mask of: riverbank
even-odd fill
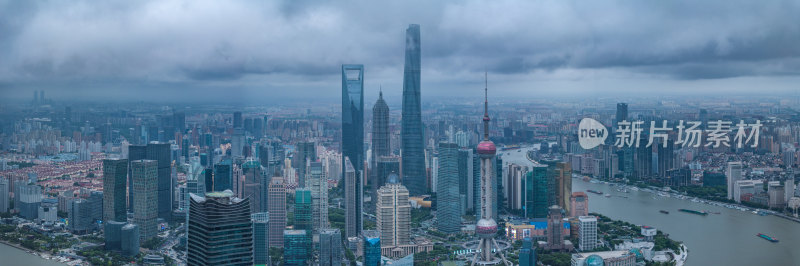
[[[643,188],[627,184],[609,181],[603,181],[585,176],[573,174],[573,178],[588,178],[589,182],[618,187],[618,191],[626,193],[630,191],[639,191],[649,193],[655,196],[673,198],[681,200],[689,200],[692,202],[698,202],[708,205],[721,207],[733,210],[737,210],[762,216],[767,215],[771,215],[795,222],[800,223],[800,219],[780,213],[775,211],[747,206],[740,204],[718,201],[697,197],[690,196],[675,190],[664,191],[663,189],[651,186],[646,188]]]
[[[620,187],[600,182],[591,182],[575,179],[573,183],[573,191],[583,191],[592,190],[610,194],[610,198],[589,193],[589,209],[593,212],[600,213],[616,220],[628,221],[634,224],[647,225],[669,233],[671,238],[678,239],[691,248],[692,258],[683,262],[685,266],[705,265],[793,265],[796,258],[800,257],[800,253],[794,248],[800,245],[800,236],[796,232],[798,223],[770,215],[761,216],[750,211],[744,211],[698,200],[688,197],[681,199],[668,193],[650,192],[638,190],[620,191]],[[780,243],[773,243],[757,237],[758,232],[779,238]],[[709,215],[698,215],[677,211],[680,209],[687,209],[708,211]],[[668,211],[663,214],[660,210]]]
[[[5,241],[0,241],[0,255],[3,259],[2,265],[32,265],[55,266],[59,266],[68,265],[68,264],[55,260],[56,256],[48,256],[48,258],[42,257],[42,255],[18,245]]]

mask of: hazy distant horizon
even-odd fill
[[[502,1],[493,2],[469,1],[376,3],[364,1],[324,2],[292,1],[166,1],[52,2],[0,1],[0,101],[16,103],[32,98],[33,90],[45,90],[48,97],[72,101],[147,102],[213,102],[230,103],[305,99],[330,101],[341,97],[340,64],[365,64],[365,100],[375,99],[381,86],[388,101],[399,99],[402,91],[404,31],[408,24],[421,24],[422,100],[453,96],[480,97],[484,71],[488,72],[491,95],[526,98],[558,96],[594,97],[620,95],[793,95],[800,83],[800,29],[795,17],[800,11],[800,3],[792,1],[753,2],[749,1],[593,2]]]

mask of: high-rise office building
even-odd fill
[[[547,244],[546,249],[555,250],[562,250],[567,249],[564,244],[563,225],[563,218],[564,210],[557,205],[553,205],[548,208],[547,227],[546,233],[547,235]]]
[[[9,180],[5,178],[0,177],[0,213],[5,213],[9,211],[10,200],[9,193],[10,191]]]
[[[312,229],[312,201],[311,190],[306,188],[300,188],[295,190],[294,223],[294,229],[301,230],[305,230],[310,233]]]
[[[588,216],[588,195],[584,192],[573,192],[570,200],[571,204],[570,211],[570,217]]]
[[[371,230],[364,230],[362,234],[363,236],[363,250],[364,266],[378,266],[382,265],[381,260],[381,236],[379,231]]]
[[[240,127],[235,127],[237,128],[233,128],[233,133],[231,134],[231,138],[230,155],[233,157],[240,157],[245,156],[244,151],[246,145],[246,141],[244,129]]]
[[[268,208],[270,217],[269,228],[269,247],[283,248],[284,243],[283,232],[286,227],[286,189],[283,177],[273,177],[270,182],[268,190]]]
[[[741,162],[728,162],[725,175],[727,180],[727,195],[728,199],[733,199],[734,191],[734,185],[738,180],[742,180],[743,176],[742,171],[743,167]]]
[[[268,184],[263,179],[267,178],[265,174],[265,170],[258,160],[249,159],[241,165],[241,169],[244,179],[242,193],[242,198],[250,198],[251,204],[251,213],[263,212],[267,211],[265,184]]]
[[[122,227],[121,232],[121,244],[122,255],[130,257],[134,257],[139,254],[140,246],[140,241],[139,228],[137,225],[129,223]]]
[[[253,225],[253,256],[255,265],[268,265],[270,261],[269,254],[269,230],[268,226],[269,220],[269,213],[264,212],[250,214]]]
[[[597,218],[593,216],[579,216],[579,226],[578,228],[579,232],[578,236],[579,246],[580,251],[589,251],[595,249],[597,246]]]
[[[103,231],[105,243],[104,249],[108,250],[121,250],[121,240],[122,228],[128,223],[111,220],[104,223],[104,231]]]
[[[104,193],[101,191],[91,191],[87,199],[91,205],[91,216],[92,222],[102,221],[103,217],[103,203]]]
[[[205,197],[194,194],[190,194],[189,222],[187,228],[188,242],[187,265],[237,265],[246,266],[253,265],[253,230],[249,202],[248,198],[242,199],[234,197],[232,190],[206,193]]]
[[[665,148],[663,144],[653,144],[657,150],[657,165],[656,169],[658,174],[657,177],[663,179],[669,177],[669,171],[674,169],[674,140],[667,140],[667,144]],[[676,184],[679,182],[674,182],[670,181],[671,183],[667,183],[666,185],[674,186],[671,182]],[[683,185],[688,185],[687,183]]]
[[[387,184],[378,190],[376,201],[376,213],[377,229],[382,237],[381,245],[385,247],[405,245],[410,243],[410,228],[411,218],[410,216],[411,206],[408,200],[409,192],[403,185],[399,183],[397,175],[391,175]]]
[[[551,176],[547,165],[539,164],[534,164],[529,172],[525,175],[523,197],[525,200],[525,217],[530,218],[546,218],[548,214],[548,207],[556,204],[555,190],[556,188],[556,180]]]
[[[308,168],[308,177],[307,182],[309,182],[311,188],[312,216],[312,226],[314,231],[318,231],[322,229],[328,228],[329,221],[328,216],[328,184],[322,162],[310,162]]]
[[[532,246],[532,242],[531,238],[523,238],[523,244],[520,250],[519,255],[519,266],[536,266],[536,258],[535,253],[536,249]]]
[[[157,192],[158,198],[157,203],[158,217],[170,222],[172,214],[173,192],[174,189],[171,174],[172,159],[171,156],[171,145],[168,143],[152,143],[152,142],[147,145],[147,159],[157,161]],[[140,232],[145,232],[145,228],[140,228]]]
[[[373,180],[375,180],[377,173],[376,169],[378,160],[381,156],[387,156],[391,154],[390,147],[389,115],[389,108],[382,96],[382,90],[379,94],[379,97],[373,107],[372,126],[372,144],[371,163]]]
[[[272,147],[263,143],[261,143],[258,147],[258,155],[259,161],[263,167],[269,167],[270,165],[270,153],[272,153],[271,149]],[[271,174],[268,176],[271,177]]]
[[[126,190],[128,159],[104,159],[103,164],[103,221],[108,222],[112,221],[125,222],[127,221],[126,195]]]
[[[640,147],[633,147],[634,157],[634,171],[633,173],[636,178],[641,180],[650,178],[654,177],[653,152],[653,147],[647,147],[648,138],[647,135],[643,135],[640,140]]]
[[[613,127],[616,128],[616,124],[624,120],[628,120],[628,107],[627,103],[617,103],[616,110],[616,117],[615,122]]]
[[[91,216],[91,206],[89,201],[84,199],[76,199],[71,202],[68,212],[69,225],[68,226],[69,230],[74,234],[85,234],[93,230],[93,226]]]
[[[442,232],[450,234],[460,232],[461,222],[461,213],[462,209],[459,188],[458,163],[458,145],[454,143],[444,142],[439,142],[439,157],[438,178],[436,196],[436,209],[437,229]]]
[[[132,167],[131,163],[134,161],[139,160],[147,159],[147,145],[129,145],[128,148],[128,153],[127,157],[129,165],[128,166],[128,179],[127,190],[128,196],[127,203],[128,211],[133,213],[134,209],[134,197]]]
[[[345,199],[345,233],[348,238],[358,236],[362,229],[362,212],[361,193],[363,190],[358,181],[358,175],[353,165],[348,157],[345,157],[344,162],[344,181],[345,189],[344,187]]]
[[[296,146],[295,155],[292,161],[293,167],[297,169],[298,175],[298,187],[307,187],[307,170],[308,162],[313,162],[317,161],[316,150],[316,146],[315,142],[298,142]]]
[[[320,231],[319,238],[319,245],[320,249],[319,254],[319,266],[340,266],[342,261],[342,242],[341,233],[339,229],[324,229]]]
[[[372,194],[375,195],[377,189],[386,184],[386,179],[387,181],[389,175],[393,173],[399,175],[400,175],[400,157],[393,155],[388,155],[386,156],[381,156],[377,157],[376,167],[372,170],[373,175],[373,179],[372,183],[373,189]]]
[[[233,190],[233,168],[231,160],[224,160],[219,163],[214,165],[214,174],[213,191]]]
[[[420,26],[416,24],[411,24],[406,31],[406,40],[403,88],[402,111],[401,146],[403,175],[402,180],[403,184],[408,188],[412,196],[420,195],[426,193],[426,177],[424,143],[424,135],[421,116],[421,53]]]
[[[233,113],[233,128],[242,128],[243,126],[242,112],[241,111],[237,111]]]
[[[19,211],[19,215],[25,219],[32,220],[38,218],[38,210],[43,198],[42,189],[40,186],[33,184],[26,184],[23,182],[15,183],[15,206]]]
[[[342,156],[347,159],[342,160],[342,172],[345,177],[344,183],[345,187],[345,198],[349,208],[346,208],[346,232],[347,237],[356,236],[360,233],[361,227],[361,208],[362,194],[357,192],[362,190],[363,161],[364,143],[363,106],[363,65],[342,65]]]
[[[283,233],[284,244],[283,257],[283,265],[288,266],[305,266],[310,257],[308,248],[310,245],[311,240],[305,230],[285,230]]]
[[[473,149],[467,148],[463,148],[458,150],[458,165],[459,187],[459,193],[461,198],[461,202],[463,210],[462,213],[464,213],[468,210],[474,210],[475,186],[474,184],[475,178],[474,178]]]
[[[189,165],[188,172],[186,176],[186,193],[193,193],[195,194],[202,195],[206,192],[205,183],[205,175],[203,167],[198,160],[193,160]],[[189,205],[188,194],[186,194],[185,206],[180,206],[181,208],[188,209],[188,203]]]
[[[555,193],[556,205],[557,205],[568,213],[570,212],[570,198],[572,194],[572,170],[569,162],[548,162],[551,178],[554,178],[556,187]]]
[[[634,171],[634,152],[632,147],[624,146],[618,154],[619,162],[619,170],[622,171],[624,177],[629,178],[633,177]],[[612,132],[616,131],[617,127],[617,123],[623,121],[628,121],[628,107],[627,103],[617,103],[615,120],[612,126]]]
[[[173,115],[173,119],[175,130],[182,134],[186,132],[186,121],[185,116],[186,118],[185,112],[174,112]]]
[[[158,231],[156,221],[158,217],[158,162],[153,160],[137,160],[131,162],[131,167],[133,178],[134,204],[134,216],[133,223],[139,227],[140,243],[143,243],[155,236]]]

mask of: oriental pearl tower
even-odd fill
[[[471,265],[495,265],[501,262],[506,265],[512,265],[505,258],[502,252],[508,245],[500,246],[494,238],[498,232],[497,224],[493,218],[494,208],[496,206],[493,186],[496,182],[495,177],[494,160],[496,152],[496,147],[494,143],[489,140],[489,124],[490,118],[488,114],[488,73],[486,74],[485,101],[485,111],[483,119],[484,131],[484,137],[477,147],[477,152],[480,157],[481,174],[480,211],[481,216],[476,225],[476,233],[480,239],[475,255],[472,261]],[[494,256],[499,254],[500,258]]]

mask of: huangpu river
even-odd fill
[[[572,192],[592,190],[608,193],[610,197],[589,193],[589,210],[609,217],[613,219],[626,221],[634,224],[653,226],[667,234],[673,239],[684,243],[689,250],[686,266],[713,265],[800,265],[800,223],[770,215],[761,216],[748,212],[677,198],[660,196],[656,194],[642,191],[620,192],[617,187],[601,183],[591,183],[574,177],[572,184]],[[503,156],[503,163],[512,162],[525,162],[526,147],[519,152],[515,150],[498,152]],[[713,213],[705,216],[679,212],[678,209],[706,210]],[[781,240],[777,243],[773,243],[757,237],[760,232]],[[667,210],[670,214],[661,214],[660,210]]]
[[[64,264],[59,263],[56,261],[51,260],[47,260],[35,255],[31,254],[19,249],[2,243],[0,243],[0,265],[21,265],[40,266],[38,265],[47,266],[63,266]]]

